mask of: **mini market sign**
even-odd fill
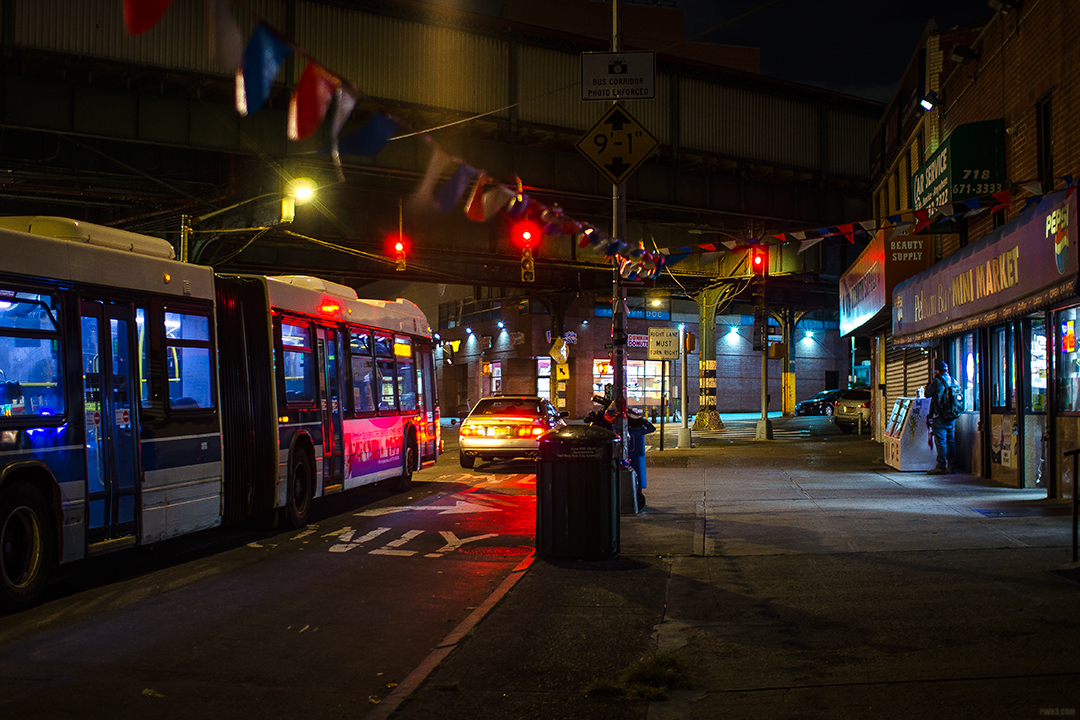
[[[956,128],[929,159],[911,177],[911,196],[913,210],[919,210],[999,192],[1005,189],[1004,128],[1001,118],[962,125]]]

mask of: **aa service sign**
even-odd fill
[[[628,52],[626,53],[582,53],[581,58],[581,99],[586,100],[655,99],[655,55],[650,52]]]

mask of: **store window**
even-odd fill
[[[626,360],[626,393],[628,405],[632,407],[659,407],[661,396],[662,363],[657,361]],[[614,374],[612,361],[608,359],[595,359],[594,363],[593,376],[593,393],[604,395],[607,386],[614,383]]]
[[[1015,410],[1015,379],[1013,357],[1013,336],[1011,324],[990,328],[990,397],[991,407],[996,410]]]
[[[549,357],[542,357],[537,359],[537,393],[540,397],[551,398],[551,385],[552,359]]]
[[[959,337],[953,341],[950,354],[950,373],[960,385],[963,391],[964,403],[964,411],[979,411],[979,357],[976,351],[976,333],[970,333]]]
[[[1071,308],[1057,313],[1058,323],[1057,349],[1059,361],[1056,368],[1057,388],[1056,401],[1059,412],[1080,412],[1080,360],[1080,352],[1078,352],[1076,332],[1080,324],[1080,308]]]
[[[1027,382],[1025,386],[1025,409],[1030,412],[1045,412],[1047,408],[1048,364],[1046,337],[1046,324],[1043,318],[1033,318],[1023,321],[1023,329],[1027,353],[1025,355],[1030,358],[1030,363]]]

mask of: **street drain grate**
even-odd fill
[[[506,557],[527,555],[533,552],[534,548],[530,546],[463,546],[458,552],[469,554]]]

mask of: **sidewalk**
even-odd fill
[[[518,584],[392,716],[403,718],[649,718],[974,718],[1075,717],[1080,709],[1080,586],[1056,574],[1071,558],[1069,504],[1045,500],[1045,491],[1002,488],[968,475],[938,476],[895,472],[881,461],[881,447],[868,438],[828,434],[804,440],[730,443],[702,441],[697,448],[650,453],[646,511],[622,520],[622,555],[597,563],[537,559]],[[652,681],[628,693],[627,667],[657,655],[676,658],[683,687],[654,690],[652,701],[633,696],[663,683]]]

